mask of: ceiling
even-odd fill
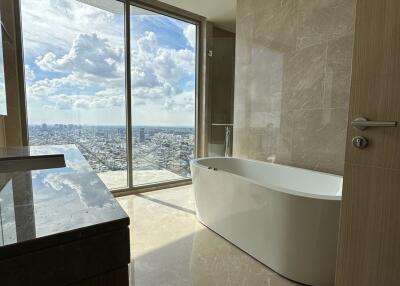
[[[218,27],[234,32],[235,31],[236,15],[236,0],[162,0],[160,1],[199,15],[205,17],[212,22]],[[101,0],[77,0],[79,1],[94,6],[116,13],[123,13],[123,4],[117,1]]]
[[[162,0],[160,1],[177,7],[194,13],[205,17],[219,27],[224,28],[228,30],[233,32],[235,31],[236,15],[236,0]]]

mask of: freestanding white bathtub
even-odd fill
[[[191,167],[197,214],[199,221],[261,262],[283,276],[295,281],[310,285],[334,285],[336,252],[342,184],[342,177],[334,175],[281,165],[251,160],[218,157],[198,159],[191,162]]]

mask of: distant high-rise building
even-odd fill
[[[39,125],[29,125],[29,138],[32,145],[76,144],[93,169],[98,173],[120,170],[127,170],[126,154],[127,150],[126,141],[126,133],[124,127],[118,126],[93,126],[70,124],[48,124],[44,123]],[[133,164],[135,170],[154,170],[167,169],[174,173],[178,174],[185,177],[190,176],[190,160],[194,158],[194,129],[155,127],[137,127],[134,129]]]
[[[139,142],[142,143],[145,141],[145,128],[140,128],[139,135]]]

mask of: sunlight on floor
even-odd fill
[[[134,185],[143,185],[147,184],[163,182],[167,181],[184,179],[183,177],[173,173],[167,170],[139,170],[137,171],[133,171],[132,175],[133,175],[132,179]],[[109,189],[113,189],[126,188],[127,180],[127,170],[121,171],[110,171],[98,173],[98,175],[100,178]]]
[[[256,285],[282,286],[299,285],[283,278],[219,236],[198,222],[195,216],[194,198],[191,186],[163,190],[118,198],[121,205],[129,215],[131,219],[131,285],[140,286],[159,286],[163,285],[180,286],[196,285],[200,286],[225,285]]]

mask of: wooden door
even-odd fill
[[[364,130],[356,129],[349,124],[357,117],[365,117],[370,120],[400,122],[400,0],[358,0],[356,22],[351,94],[349,112],[349,122],[345,164],[344,180],[337,262],[336,286],[391,286],[400,285],[400,127],[370,127]],[[355,148],[351,140],[356,136],[364,136],[370,144],[364,149]]]

